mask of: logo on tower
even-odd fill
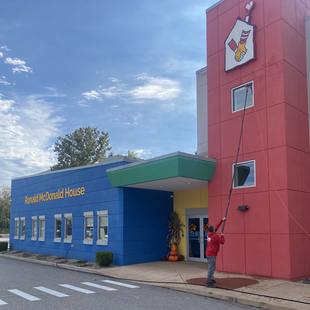
[[[238,18],[234,26],[229,35],[225,41],[225,70],[226,72],[244,64],[254,59],[255,59],[254,38],[254,30],[255,26],[249,23],[251,11],[255,8],[255,1],[251,1],[244,7],[247,9],[248,13],[244,21]]]

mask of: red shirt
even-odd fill
[[[206,256],[217,256],[217,255],[219,251],[219,244],[224,244],[225,242],[224,236],[220,235],[222,236],[217,235],[215,232],[208,232],[207,237],[207,243],[206,252]],[[220,226],[221,226],[222,222],[221,220],[215,227],[215,231],[217,231]]]

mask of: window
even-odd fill
[[[26,224],[25,219],[25,217],[21,217],[21,234],[20,238],[21,240],[25,240],[25,222]]]
[[[39,241],[45,241],[45,216],[43,215],[44,216],[39,216]]]
[[[37,239],[37,216],[32,216],[32,235],[31,240],[36,241]]]
[[[93,244],[93,212],[84,212],[84,239],[83,244]]]
[[[67,213],[69,214],[64,214],[65,220],[65,237],[64,242],[67,243],[71,243],[72,241],[72,213]]]
[[[232,106],[232,112],[236,112],[244,109],[246,94],[247,89],[246,85],[251,85],[251,87],[248,87],[248,91],[246,104],[246,108],[251,107],[254,105],[254,86],[253,81],[247,83],[234,88],[231,90]]]
[[[234,184],[233,188],[239,188],[252,187],[256,186],[255,165],[255,161],[249,161],[245,162],[242,162],[235,165],[233,165],[234,176],[234,180],[233,184]]]
[[[15,232],[14,239],[19,239],[19,218],[15,218]]]
[[[97,211],[98,221],[98,232],[97,237],[98,235],[97,245],[107,245],[108,239],[108,211]]]
[[[55,221],[55,233],[54,242],[61,242],[61,235],[62,225],[62,221],[61,214],[56,214],[54,215]]]

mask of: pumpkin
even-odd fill
[[[169,257],[169,261],[178,261],[179,260],[178,255],[170,255]]]
[[[173,244],[172,246],[171,244],[171,251],[173,252],[177,251],[177,245]]]

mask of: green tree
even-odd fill
[[[138,154],[133,151],[128,150],[128,152],[127,156],[130,157],[137,159],[140,158]]]
[[[88,126],[89,127],[76,129],[72,134],[66,134],[64,138],[58,137],[55,143],[55,147],[54,152],[56,152],[58,157],[57,160],[57,164],[51,167],[51,170],[57,170],[74,167],[97,163],[102,159],[106,158],[108,153],[112,148],[109,143],[110,142],[108,133],[101,132],[95,128]],[[112,151],[108,156],[109,158],[115,154]]]
[[[11,195],[11,191],[10,187],[4,186],[0,186],[0,233],[9,233],[10,215]]]

